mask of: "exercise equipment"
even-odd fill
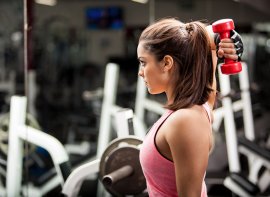
[[[239,196],[251,197],[252,196],[260,195],[260,192],[264,192],[269,184],[270,176],[269,169],[269,151],[264,150],[254,143],[255,138],[254,125],[249,88],[248,67],[243,62],[243,69],[239,75],[239,82],[241,93],[241,99],[234,102],[232,102],[232,98],[228,96],[224,96],[222,99],[222,107],[215,110],[215,120],[213,124],[213,130],[218,131],[222,119],[224,118],[224,122],[228,161],[230,174],[225,179],[223,183],[225,187],[226,187]],[[231,90],[230,83],[230,76],[221,74],[219,69],[219,78],[221,95],[229,95]],[[243,111],[244,134],[244,138],[240,138],[237,134],[234,118],[234,113],[238,111]],[[249,172],[247,177],[242,175],[242,172],[240,162],[240,154],[246,155],[248,162]],[[260,177],[261,168],[267,168]]]
[[[128,131],[125,129],[129,126],[123,126],[127,122],[122,120],[122,125],[119,120],[116,115],[120,116],[120,112],[126,113],[122,107],[116,105],[116,100],[117,86],[119,75],[119,65],[112,63],[108,63],[106,67],[105,76],[104,88],[102,108],[101,114],[100,125],[97,150],[97,156],[99,159],[112,138],[112,134],[111,130],[114,125],[112,120],[115,120],[119,122],[117,125],[121,125],[125,128],[116,128],[119,130],[116,132],[124,131],[122,132]],[[144,138],[146,131],[142,121],[135,116],[133,116],[133,111],[132,114],[129,111],[127,114],[130,119],[130,115],[132,115],[134,123],[134,134],[139,137]],[[121,117],[125,119],[125,116]],[[121,135],[120,133],[117,135]],[[127,134],[122,134],[125,135]]]
[[[34,196],[39,197],[43,196],[58,186],[64,186],[66,180],[69,176],[71,171],[71,167],[69,161],[69,157],[64,147],[57,139],[52,136],[32,127],[25,125],[26,111],[26,98],[21,96],[12,96],[11,101],[10,118],[8,128],[9,126],[8,139],[8,154],[7,163],[4,163],[7,169],[6,176],[6,188],[0,183],[0,189],[1,195],[8,196],[20,196],[21,194],[24,196]],[[48,152],[52,159],[55,168],[52,169],[52,175],[50,179],[38,186],[28,182],[26,183],[22,183],[23,142],[28,142],[36,146],[40,147],[44,149]],[[83,173],[89,176],[90,169]]]
[[[142,141],[138,138],[129,136],[125,138],[119,138],[112,141],[106,149],[103,154],[100,161],[99,178],[105,187],[112,195],[116,196],[137,195],[142,193],[146,188],[146,182],[140,165],[139,158],[139,148]]]
[[[222,120],[224,120],[225,135],[229,167],[230,172],[239,172],[241,168],[240,169],[240,164],[237,145],[237,134],[235,122],[234,117],[234,112],[243,111],[244,126],[245,130],[245,135],[248,139],[253,140],[255,139],[254,130],[254,125],[252,111],[251,106],[251,102],[249,88],[249,82],[247,66],[244,62],[243,64],[244,65],[242,72],[239,73],[239,81],[241,93],[241,99],[237,100],[238,101],[233,102],[231,97],[226,96],[221,99],[222,107],[218,108],[214,111],[214,121],[212,126],[214,131],[218,131],[221,124]],[[230,75],[223,75],[219,66],[218,78],[219,76],[220,91],[221,95],[229,95],[231,91]]]
[[[114,63],[108,63],[106,67],[105,75],[105,79],[103,93],[98,93],[103,95],[103,99],[101,115],[98,141],[96,158],[95,159],[80,166],[72,171],[65,183],[62,190],[63,194],[69,197],[77,196],[82,184],[82,182],[90,176],[95,176],[99,173],[100,167],[100,161],[104,160],[102,156],[105,150],[107,150],[108,145],[113,138],[112,134],[116,134],[116,139],[122,139],[129,138],[130,135],[134,135],[137,136],[137,143],[141,142],[139,139],[144,137],[146,132],[145,131],[141,121],[138,120],[131,109],[127,109],[116,105],[116,101],[117,85],[119,74],[119,66]],[[98,185],[98,196],[104,196],[104,190],[102,185]],[[126,151],[138,151],[137,147],[135,150],[129,145]],[[122,150],[125,150],[121,148],[119,153],[123,153]],[[104,166],[104,162],[102,162],[101,166]],[[114,127],[115,133],[112,132]],[[139,162],[138,158],[136,162]]]
[[[81,187],[83,181],[92,175],[93,176],[98,175],[100,182],[104,184],[104,188],[110,193],[114,196],[127,196],[131,195],[135,196],[144,194],[146,187],[146,183],[139,162],[139,150],[142,140],[134,135],[130,135],[120,138],[116,138],[112,141],[108,145],[101,157],[94,160],[86,163],[73,170],[67,179],[64,185],[62,190],[62,194],[68,197],[74,197],[78,196],[79,191]],[[103,196],[107,194],[102,193],[98,196]]]
[[[116,137],[121,138],[125,137],[131,134],[139,135],[143,135],[144,130],[140,129],[140,124],[134,124],[135,129],[133,129],[133,125],[130,124],[130,120],[134,120],[133,111],[129,109],[125,109],[121,107],[116,105],[116,101],[117,85],[119,73],[119,66],[114,63],[108,63],[106,67],[105,75],[104,90],[98,92],[96,96],[103,96],[103,100],[102,107],[99,133],[96,157],[90,161],[83,164],[79,166],[71,172],[64,185],[63,184],[62,194],[69,197],[73,197],[78,196],[81,186],[84,180],[91,178],[96,178],[99,171],[100,158],[102,157],[104,151],[113,137],[112,132],[112,128],[114,128],[116,132]],[[99,196],[102,196],[104,191],[102,189],[99,184],[98,189]],[[83,96],[87,96],[93,96],[88,94]]]
[[[20,196],[20,192],[24,192],[24,195],[28,194],[31,196],[42,196],[46,193],[54,188],[59,185],[63,185],[66,179],[70,173],[71,169],[68,156],[64,147],[57,139],[41,131],[29,126],[25,125],[26,111],[26,98],[21,96],[12,96],[11,101],[10,118],[9,125],[8,148],[7,166],[6,181],[6,188],[5,192],[7,196]],[[54,176],[47,182],[37,188],[30,184],[22,185],[22,174],[23,142],[25,141],[35,145],[43,148],[48,151],[52,158],[56,171],[56,176]]]
[[[224,181],[224,185],[236,194],[242,197],[248,197],[261,196],[261,193],[265,191],[270,184],[269,179],[270,181],[270,151],[259,146],[250,140],[249,140],[244,137],[240,137],[238,140],[238,144],[239,152],[247,157],[251,157],[253,160],[252,164],[250,167],[248,177],[241,172],[237,173],[235,172],[226,177]]]
[[[130,140],[132,145],[128,145],[128,143],[123,143],[129,147],[122,148],[118,147],[117,152],[125,154],[124,150],[131,151],[135,152],[135,155],[138,154],[138,150],[135,145],[141,143],[140,137],[144,137],[145,133],[141,122],[134,115],[132,110],[128,109],[122,108],[116,105],[116,95],[117,85],[119,73],[119,66],[114,63],[110,63],[106,66],[104,87],[103,94],[103,99],[101,115],[99,135],[98,142],[96,159],[86,163],[73,170],[66,181],[61,192],[65,195],[69,197],[73,197],[77,196],[80,189],[83,181],[91,176],[96,176],[94,175],[101,174],[106,175],[104,169],[106,158],[102,155],[108,155],[108,153],[112,153],[112,147],[116,146],[118,139],[130,139],[130,135],[138,136],[135,140],[136,143],[134,145],[134,140]],[[112,128],[116,129],[116,139],[112,146],[107,147],[112,138]],[[100,184],[98,187],[98,196],[104,196],[104,187]],[[127,171],[131,170],[128,166],[121,170],[129,169]],[[139,162],[138,157],[136,162]],[[134,125],[130,123],[133,121]],[[106,179],[110,181],[109,177]],[[111,157],[112,160],[115,157]],[[127,189],[129,187],[124,187]]]
[[[87,179],[92,174],[94,178],[98,177],[94,175],[99,171],[99,156],[98,158],[78,167],[70,175],[71,169],[67,152],[62,144],[55,138],[35,128],[25,125],[26,111],[26,97],[14,96],[11,99],[8,144],[9,144],[8,153],[8,160],[6,164],[7,168],[6,179],[6,188],[1,187],[0,191],[3,191],[3,194],[9,196],[19,196],[22,191],[24,195],[37,196],[42,196],[50,191],[57,186],[63,186],[63,194],[70,196],[77,196],[83,180]],[[56,172],[52,179],[37,187],[36,187],[29,183],[25,184],[21,184],[22,176],[22,160],[23,156],[22,152],[23,148],[22,146],[24,141],[43,148],[49,153],[52,158]],[[100,141],[104,140],[104,138],[110,140],[111,134],[110,128],[113,124],[113,118],[115,118],[117,127],[114,125],[119,132],[115,132],[120,136],[124,137],[130,133],[125,131],[128,127],[129,131],[134,133],[133,126],[130,122],[134,113],[129,109],[124,109],[118,106],[114,105],[114,101],[108,104],[108,97],[104,99],[106,110],[102,111],[105,113],[109,112],[107,122],[104,122],[107,124],[108,133],[100,132]],[[117,69],[117,65],[110,64],[106,73],[115,74],[111,69]],[[107,87],[111,87],[111,83],[107,81],[105,87],[106,86],[107,91],[104,92],[116,91]],[[112,106],[114,106],[116,110],[110,111]],[[103,144],[105,149],[107,145]]]
[[[232,19],[222,19],[217,21],[212,24],[212,28],[214,33],[219,33],[220,35],[220,39],[229,38],[230,38],[230,31],[234,29],[234,23]],[[223,74],[236,74],[242,71],[242,67],[241,63],[230,59],[225,58],[224,62],[226,62],[222,65],[221,66],[221,70]]]
[[[1,152],[5,155],[7,155],[8,151],[8,134],[10,118],[10,113],[5,113],[0,116],[0,152]],[[29,126],[30,126],[38,130],[41,130],[41,128],[36,119],[32,115],[28,113],[27,115],[26,113],[26,125]],[[29,144],[28,149],[28,151],[24,153],[24,155],[28,155],[35,150],[36,146]]]

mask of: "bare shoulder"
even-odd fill
[[[187,109],[181,109],[174,112],[168,119],[165,123],[166,123],[166,131],[167,129],[165,136],[166,139],[168,144],[182,144],[187,145],[190,143],[192,144],[201,141],[200,143],[209,143],[209,132],[211,132],[211,126],[207,118],[207,117],[203,111],[203,109],[197,106],[198,107],[194,107]]]

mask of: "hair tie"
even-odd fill
[[[193,27],[190,23],[186,23],[186,30],[188,33],[188,34],[192,35],[191,34],[193,31]]]

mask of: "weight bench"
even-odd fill
[[[257,196],[263,192],[267,188],[270,183],[270,151],[259,146],[253,142],[245,138],[241,137],[242,138],[238,138],[238,144],[239,152],[245,155],[251,156],[252,158],[256,158],[256,160],[253,160],[253,164],[249,170],[249,177],[245,177],[243,174],[233,172],[229,176],[224,179],[224,185],[233,192],[238,195],[244,197],[252,197]],[[259,178],[259,172],[263,166],[266,168],[263,174]]]

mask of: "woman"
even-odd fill
[[[165,92],[167,99],[167,111],[153,126],[147,135],[141,148],[140,155],[140,160],[147,183],[147,189],[150,197],[171,197],[175,196],[188,197],[208,196],[204,180],[206,170],[208,162],[208,158],[212,145],[211,121],[212,121],[211,111],[214,105],[216,92],[215,68],[217,60],[216,53],[216,48],[213,37],[211,26],[207,27],[202,23],[197,21],[185,24],[173,18],[169,18],[160,20],[146,28],[141,34],[137,50],[138,59],[140,63],[140,69],[138,74],[143,78],[150,94],[157,94]],[[238,59],[233,41],[230,39],[224,39],[220,42],[218,53],[220,57],[230,58],[236,60]]]

